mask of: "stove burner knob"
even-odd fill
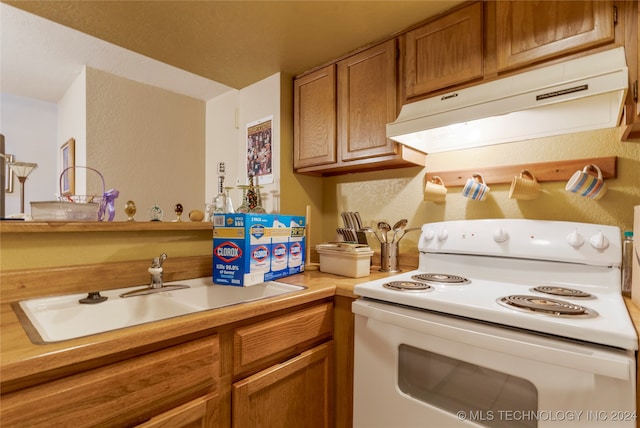
[[[584,241],[584,240],[583,236],[576,230],[572,231],[566,238],[568,242],[572,247],[577,248],[583,245]]]
[[[598,250],[602,250],[606,249],[609,245],[609,242],[602,232],[598,232],[598,233],[590,238],[590,242],[592,247]]]
[[[423,237],[423,239],[426,241],[432,241],[435,236],[435,234],[433,230],[432,229],[428,229],[424,232]]]
[[[500,243],[507,241],[509,238],[509,234],[502,229],[502,227],[500,227],[493,233],[493,238],[495,242]]]
[[[443,227],[442,227],[439,232],[437,237],[439,241],[444,241],[448,239],[448,231]]]

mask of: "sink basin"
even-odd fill
[[[44,343],[61,341],[165,319],[227,306],[259,300],[301,290],[306,288],[273,281],[248,287],[223,286],[211,284],[211,277],[164,283],[165,285],[184,284],[191,288],[180,289],[124,298],[119,297],[123,292],[143,288],[140,286],[100,292],[102,296],[109,297],[106,301],[94,304],[80,304],[79,299],[85,298],[87,294],[78,294],[43,298],[20,301],[14,306],[31,340],[36,343]]]

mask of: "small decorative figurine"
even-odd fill
[[[149,212],[150,216],[150,221],[162,221],[163,215],[163,211],[158,205],[154,205],[150,208]]]
[[[201,210],[197,210],[197,209],[189,212],[189,217],[192,222],[201,222],[204,218],[204,214]]]
[[[183,206],[179,203],[177,203],[174,208],[174,212],[176,213],[177,217],[175,221],[177,222],[181,222],[181,216],[183,212]]]
[[[130,200],[126,202],[125,206],[124,211],[127,216],[127,221],[135,221],[134,216],[136,214],[137,210],[136,206],[134,201]]]

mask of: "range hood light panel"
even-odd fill
[[[389,138],[426,153],[435,153],[525,140],[618,126],[621,116],[627,88],[628,77],[623,47],[570,61],[458,91],[455,97],[445,95],[405,105],[396,121],[387,125],[387,134]]]

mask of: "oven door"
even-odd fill
[[[501,427],[600,427],[609,425],[617,427],[635,426],[635,357],[633,352],[568,341],[508,328],[360,298],[352,305],[355,314],[354,367],[354,427],[439,427],[478,426]]]

